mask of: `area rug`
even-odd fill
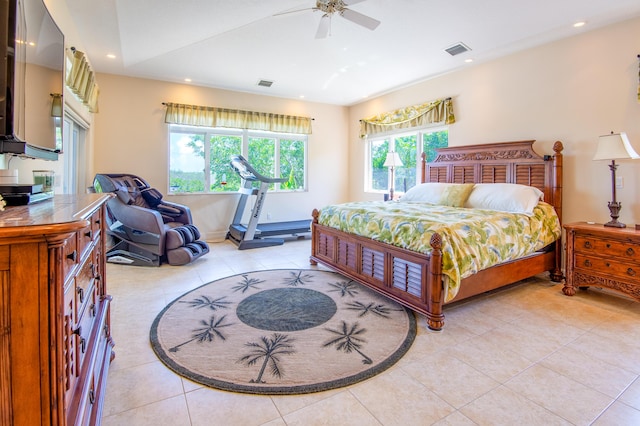
[[[302,394],[346,386],[376,375],[397,362],[410,348],[416,333],[415,315],[400,305],[336,273],[316,270],[287,270],[260,271],[236,275],[211,282],[187,293],[173,301],[156,317],[151,329],[150,338],[153,349],[161,361],[175,372],[191,380],[210,387],[231,391],[258,394]]]

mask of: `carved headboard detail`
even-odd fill
[[[535,152],[532,147],[534,140],[450,147],[437,149],[436,159],[430,163],[425,163],[425,157],[423,153],[422,182],[474,183],[514,183],[536,187],[544,193],[544,200],[555,207],[557,214],[561,219],[562,199],[562,155],[563,145],[559,140],[553,145],[554,155],[540,155]]]

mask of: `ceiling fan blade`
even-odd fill
[[[357,12],[346,8],[339,12],[341,16],[350,21],[367,28],[371,30],[375,30],[380,23],[380,21]]]
[[[321,19],[319,24],[315,38],[317,39],[326,38],[328,35],[330,27],[331,19],[329,15],[328,14],[324,14]]]
[[[292,10],[280,12],[273,15],[271,16],[279,16],[284,15],[301,12],[311,10],[317,10],[316,6],[311,8],[307,8]]]
[[[367,0],[344,0],[343,2],[346,6],[350,6],[354,4],[360,3]]]

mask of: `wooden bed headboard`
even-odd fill
[[[534,151],[532,147],[534,140],[450,147],[437,149],[437,157],[433,162],[427,163],[425,153],[422,154],[422,182],[471,183],[514,183],[536,187],[544,193],[544,201],[554,206],[558,217],[562,219],[562,154],[563,146],[560,141],[556,141],[553,147],[554,154],[541,156]]]

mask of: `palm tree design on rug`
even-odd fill
[[[279,366],[280,359],[279,355],[289,355],[294,353],[292,342],[296,339],[292,339],[285,335],[278,333],[274,333],[272,338],[262,336],[260,342],[248,342],[245,345],[253,349],[250,353],[242,357],[238,362],[245,362],[249,366],[255,365],[261,358],[263,361],[260,370],[256,379],[252,379],[249,383],[266,383],[261,379],[268,364],[271,366],[270,373],[277,378],[282,378],[282,372]]]
[[[338,337],[327,342],[322,346],[327,347],[335,344],[337,350],[341,350],[348,354],[354,351],[361,355],[363,357],[362,364],[372,364],[372,359],[365,355],[360,349],[363,343],[367,341],[358,336],[366,332],[366,328],[360,328],[357,322],[350,326],[349,327],[345,321],[342,321],[342,326],[341,330],[336,330],[325,328],[325,330],[338,335]]]
[[[242,274],[243,280],[235,286],[231,288],[235,291],[240,291],[244,293],[251,288],[257,288],[256,285],[257,285],[264,282],[264,280],[261,280],[257,278],[250,278],[249,279],[248,274]]]
[[[226,309],[228,305],[232,303],[228,301],[224,301],[225,296],[218,298],[212,299],[205,295],[201,295],[201,296],[193,300],[189,301],[182,301],[178,302],[188,304],[193,308],[198,309],[208,307],[214,311],[218,309]]]
[[[342,297],[348,296],[355,297],[358,293],[358,286],[355,282],[350,280],[351,281],[343,281],[335,283],[329,283],[330,287],[331,286],[335,288],[327,291],[332,292],[336,292],[336,291],[340,292]]]
[[[299,285],[304,285],[308,282],[312,280],[312,275],[308,274],[304,274],[305,271],[301,270],[296,273],[295,271],[290,271],[290,277],[284,279],[284,284],[295,287]]]
[[[217,320],[214,314],[208,321],[202,320],[200,322],[204,327],[192,330],[192,338],[169,349],[170,352],[176,352],[183,346],[191,342],[196,341],[199,343],[213,341],[216,336],[222,340],[226,340],[225,335],[218,329],[232,325],[234,323],[224,323],[226,315],[222,316]]]
[[[382,304],[377,304],[374,302],[370,302],[369,304],[365,304],[359,301],[352,302],[346,303],[348,310],[360,311],[359,317],[363,317],[369,313],[385,318],[389,318],[392,311],[401,311],[398,309],[393,309],[386,305]]]

